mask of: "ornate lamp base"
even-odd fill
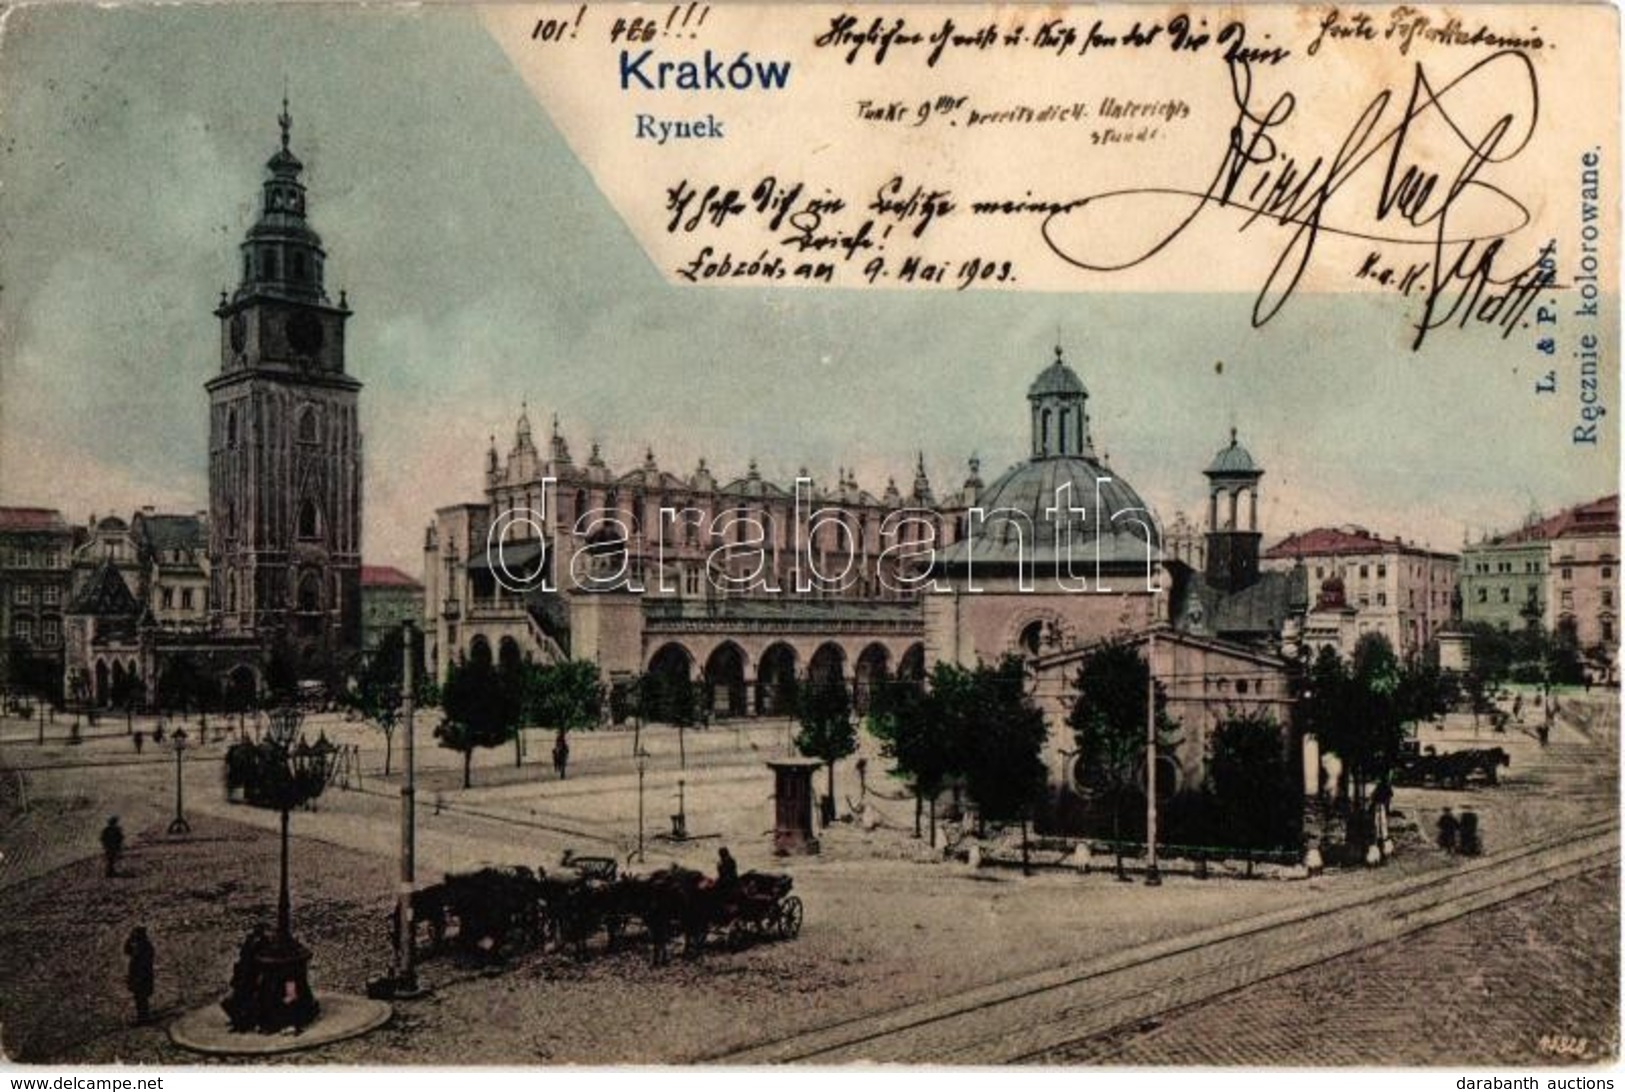
[[[290,1028],[299,1031],[315,1021],[320,1009],[308,982],[309,951],[292,938],[273,938],[254,956],[251,967],[252,981],[242,981],[223,1005],[234,1030],[272,1034]]]

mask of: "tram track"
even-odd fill
[[[699,1060],[728,1064],[880,1062],[987,1064],[1044,1060],[1163,1013],[1201,1003],[1264,980],[1395,939],[1514,899],[1574,876],[1618,863],[1619,823],[1612,816],[1522,843],[1447,871],[1385,883],[1338,902],[1326,899],[1142,946],[1126,952],[976,987],[945,997],[839,1021],[824,1027]]]

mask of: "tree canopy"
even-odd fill
[[[474,658],[453,662],[441,693],[443,720],[435,730],[435,736],[442,746],[461,753],[464,759],[463,786],[470,786],[472,753],[477,748],[494,748],[514,738],[521,712],[520,692],[513,679],[484,659]]]

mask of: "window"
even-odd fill
[[[227,416],[227,444],[228,448],[235,448],[238,443],[238,429],[237,416],[234,409],[229,409]]]
[[[42,622],[41,633],[41,643],[48,647],[53,647],[61,643],[60,623],[55,619],[48,619]]]
[[[174,605],[174,589],[169,587],[165,587],[161,589],[161,608],[165,610],[172,609]]]
[[[1477,589],[1476,600],[1478,603],[1483,604],[1487,602],[1487,589],[1482,587]]]
[[[1611,620],[1604,619],[1599,622],[1601,637],[1604,642],[1610,642],[1614,640],[1614,631],[1613,624]]]
[[[1386,577],[1386,564],[1379,564],[1376,570],[1376,574],[1379,579]]]
[[[1613,578],[1613,571],[1611,567],[1605,565],[1601,570],[1601,578],[1607,580]]]
[[[1564,566],[1561,570],[1561,579],[1564,581],[1568,581],[1572,580],[1572,568],[1568,566]]]
[[[1360,595],[1358,601],[1358,606],[1361,608],[1366,608],[1370,606],[1370,598],[1366,595]]]
[[[190,588],[184,588],[181,594],[181,603],[182,609],[190,611],[194,608],[194,591]]]
[[[314,444],[318,442],[318,426],[315,407],[305,406],[300,410],[297,422],[297,437],[300,443]]]
[[[1367,579],[1369,574],[1369,568],[1366,564],[1359,567],[1359,577],[1362,579]]]
[[[31,585],[25,584],[19,584],[14,588],[13,601],[19,605],[28,605],[32,603],[32,589]]]
[[[1376,596],[1376,602],[1379,607],[1385,607],[1387,604],[1386,592],[1378,592]]]
[[[1408,591],[1408,603],[1409,607],[1414,608],[1416,604],[1415,588]]]
[[[1604,590],[1601,594],[1601,604],[1605,607],[1612,607],[1614,604],[1614,595],[1612,590]]]
[[[53,585],[46,585],[41,590],[41,602],[46,605],[53,606],[60,604],[61,591],[60,587]]]
[[[1501,595],[1500,597],[1503,604],[1510,604],[1510,589],[1506,587],[1500,588]]]
[[[298,537],[304,539],[314,539],[319,537],[319,519],[317,509],[313,501],[306,499],[300,506],[298,518],[297,533]]]
[[[1574,595],[1572,590],[1565,589],[1560,592],[1560,605],[1563,610],[1568,611],[1572,611],[1574,606]]]
[[[14,619],[13,626],[13,635],[16,640],[22,642],[31,642],[33,635],[32,620],[25,618]]]
[[[1315,570],[1315,576],[1317,580],[1324,579],[1324,568],[1318,565]]]

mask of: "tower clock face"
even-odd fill
[[[242,352],[246,343],[247,325],[246,317],[241,311],[232,316],[229,328],[229,338],[231,347],[234,352]]]
[[[308,312],[301,311],[295,313],[288,319],[286,329],[289,346],[297,353],[311,355],[320,350],[323,340],[323,328],[318,318]]]

